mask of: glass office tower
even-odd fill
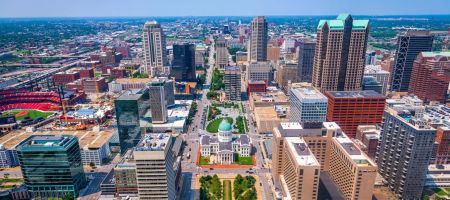
[[[32,198],[41,199],[52,197],[60,198],[66,194],[71,193],[75,197],[79,196],[79,191],[86,186],[86,178],[83,169],[81,158],[80,148],[78,140],[75,136],[67,135],[34,135],[24,140],[16,147],[18,155],[20,167],[24,178],[24,182]]]

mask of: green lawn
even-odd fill
[[[21,112],[25,111],[29,112],[26,114],[21,116],[15,117],[16,121],[22,120],[26,117],[29,116],[31,118],[35,118],[40,116],[44,118],[44,119],[52,115],[55,112],[44,112],[36,110],[12,110],[13,115],[15,115]],[[2,115],[6,116],[9,111],[3,111]]]
[[[224,118],[219,118],[217,119],[216,119],[211,122],[207,125],[206,130],[210,133],[216,133],[218,132],[218,128],[223,119]],[[228,122],[231,124],[233,124],[233,119],[231,117],[227,117]]]
[[[432,190],[440,196],[448,196],[448,195],[443,189],[439,188],[432,188]]]
[[[209,165],[210,158],[208,157],[200,156],[200,159],[199,164],[202,165]]]
[[[235,154],[235,161],[237,164],[244,165],[253,165],[253,160],[251,156],[249,157],[241,157],[237,154]]]
[[[223,185],[223,199],[226,200],[232,200],[231,185],[231,181],[229,180],[224,180]]]

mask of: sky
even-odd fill
[[[132,17],[137,16],[230,16],[283,15],[335,15],[341,13],[350,13],[353,15],[419,15],[442,14],[450,14],[450,0],[0,0],[0,18],[31,17],[110,17],[114,16],[123,17],[128,16]]]

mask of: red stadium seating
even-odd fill
[[[43,111],[52,111],[60,109],[55,105],[57,104],[45,103],[16,103],[12,104],[4,105],[0,106],[0,110],[19,109],[31,109]]]

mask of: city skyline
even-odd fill
[[[3,2],[3,6],[0,9],[0,18],[57,17],[127,17],[150,16],[254,16],[258,15],[273,16],[281,15],[286,16],[310,16],[333,15],[346,12],[355,15],[374,15],[378,16],[391,15],[446,15],[450,14],[447,8],[450,7],[450,2],[443,0],[430,0],[426,5],[417,0],[409,1],[404,0],[396,1],[381,0],[375,4],[363,3],[356,0],[349,0],[345,2],[326,0],[319,0],[310,5],[308,1],[302,0],[298,1],[290,0],[285,0],[273,2],[267,0],[262,2],[254,0],[244,1],[231,0],[224,4],[211,6],[211,2],[204,0],[199,0],[195,2],[188,2],[177,0],[168,2],[162,1],[150,1],[134,0],[131,2],[123,2],[114,0],[110,1],[90,1],[84,0],[73,2],[65,1],[43,0],[34,1],[24,0]],[[23,12],[15,12],[20,9]]]

